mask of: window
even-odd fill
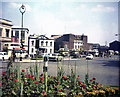
[[[34,46],[34,41],[30,41],[32,42],[32,46]]]
[[[2,36],[2,28],[0,28],[0,36]]]
[[[42,41],[41,41],[41,45],[42,47],[44,42]]]
[[[75,44],[75,49],[77,49],[77,46]]]
[[[6,37],[9,37],[9,29],[6,29]]]
[[[31,50],[32,54],[34,51],[33,47]]]
[[[5,46],[8,46],[8,44],[5,44]]]
[[[46,46],[48,46],[48,41],[46,41]]]
[[[52,46],[52,42],[50,42],[50,46]]]
[[[11,37],[13,37],[13,29],[11,32]]]
[[[50,53],[52,53],[52,49],[50,49]]]
[[[22,36],[22,40],[25,40],[25,31],[22,31],[22,35],[20,36]]]

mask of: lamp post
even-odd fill
[[[24,5],[22,3],[22,5],[19,9],[19,10],[22,15],[21,28],[21,55],[20,53],[21,57],[20,55],[20,61],[22,61],[22,50],[23,46],[22,39],[23,25],[23,14],[25,13],[26,9]]]

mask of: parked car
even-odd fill
[[[10,56],[8,56],[7,52],[0,52],[0,60],[8,60]]]
[[[62,61],[63,60],[63,56],[59,55],[61,54],[55,53],[54,54],[50,54],[49,59],[49,61]]]
[[[93,55],[92,54],[88,54],[86,57],[86,59],[93,59]]]

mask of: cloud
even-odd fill
[[[11,7],[12,6],[14,8],[20,8],[22,4],[18,3],[10,3],[9,6]],[[24,4],[25,8],[26,6],[26,11],[31,11],[31,7],[27,4]]]
[[[92,8],[91,7],[91,11],[96,12],[114,12],[115,10],[115,8],[113,7],[106,7],[102,5],[97,5],[96,7]]]

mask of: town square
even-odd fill
[[[118,26],[120,22],[119,19],[119,14],[120,2],[116,1],[108,2],[98,2],[98,0],[89,2],[83,2],[74,0],[70,1],[53,1],[44,0],[36,1],[38,0],[32,1],[24,2],[8,2],[8,0],[0,2],[0,61],[0,96],[3,97],[40,97],[120,97],[119,84],[119,75],[120,71],[119,69],[120,51],[119,28]]]

